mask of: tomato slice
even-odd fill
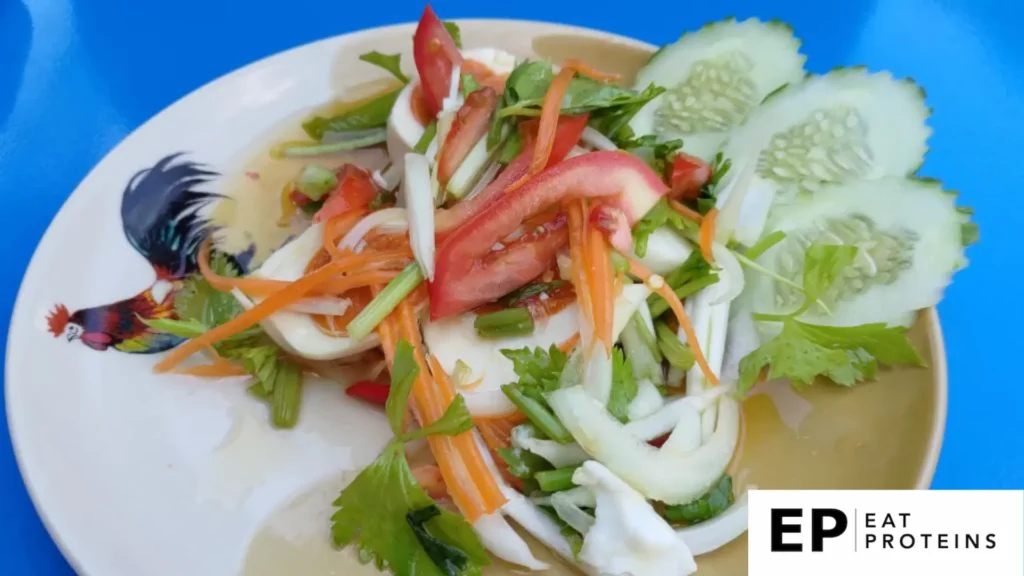
[[[452,72],[455,66],[461,66],[463,58],[452,38],[428,3],[421,17],[413,38],[413,54],[422,89],[424,101],[432,117],[436,117],[442,107],[442,103],[449,93]]]
[[[501,297],[543,273],[558,249],[567,241],[565,218],[556,219],[557,228],[539,227],[522,237],[531,241],[495,252],[492,247],[513,232],[527,219],[567,199],[577,197],[603,197],[605,202],[623,212],[631,225],[668,192],[665,185],[643,160],[622,151],[599,151],[576,157],[545,170],[514,191],[501,195],[483,211],[479,212],[449,236],[437,252],[435,277],[430,286],[430,312],[433,319],[456,314]]]
[[[520,124],[524,137],[522,150],[509,164],[494,181],[473,198],[459,203],[448,209],[435,211],[435,230],[438,235],[445,237],[494,202],[509,185],[518,180],[526,173],[532,160],[533,150],[532,136],[536,134],[536,122],[528,122]],[[587,124],[588,115],[584,114],[578,116],[560,117],[556,132],[554,144],[547,166],[552,166],[563,160],[578,142]]]
[[[670,195],[675,198],[694,199],[699,196],[701,188],[711,178],[711,169],[709,164],[698,158],[682,153],[678,153],[666,170],[666,178],[671,190]]]
[[[313,221],[318,222],[324,221],[355,208],[361,208],[366,206],[377,196],[378,191],[369,172],[354,165],[346,164],[336,171],[339,182],[337,188],[331,192],[321,208],[314,216]]]
[[[473,92],[467,96],[463,105],[455,115],[450,129],[440,150],[437,169],[438,182],[441,186],[445,186],[466,157],[481,138],[486,136],[489,130],[493,113],[498,104],[499,96],[492,88],[484,87]]]

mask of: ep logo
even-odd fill
[[[815,552],[823,552],[825,540],[838,537],[845,533],[849,525],[848,517],[843,511],[833,508],[811,508],[808,515],[802,508],[770,508],[770,552],[803,552],[805,540],[802,536],[806,522],[809,518],[810,551]]]

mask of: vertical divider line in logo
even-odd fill
[[[857,552],[858,550],[857,546],[858,534],[858,513],[857,508],[855,508],[854,537],[854,551]]]

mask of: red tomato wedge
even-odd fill
[[[367,206],[377,195],[378,191],[369,172],[354,165],[348,164],[342,167],[336,172],[339,182],[337,188],[328,196],[320,210],[314,215],[313,222],[319,222],[324,221],[353,209]]]
[[[565,242],[565,225],[544,237],[543,249],[493,251],[494,245],[513,232],[527,219],[567,199],[581,197],[604,198],[604,203],[622,212],[631,225],[644,215],[669,189],[642,159],[620,151],[598,151],[575,157],[545,170],[514,191],[501,195],[484,211],[478,213],[449,236],[437,252],[435,280],[430,284],[430,312],[433,319],[456,314],[501,297],[544,272],[555,252]],[[565,222],[563,217],[554,222]]]
[[[463,59],[454,41],[428,3],[421,17],[413,38],[413,54],[422,89],[423,99],[432,117],[436,117],[442,107],[442,103],[449,93],[452,72],[455,66],[461,66]]]
[[[490,88],[484,87],[473,92],[467,96],[465,102],[455,115],[450,129],[440,150],[437,168],[437,177],[440,185],[445,186],[469,153],[481,138],[485,137],[489,130],[493,113],[499,102],[499,94]]]
[[[524,141],[522,150],[509,164],[494,181],[478,194],[469,200],[461,202],[448,209],[435,211],[435,231],[440,236],[445,237],[465,222],[494,202],[508,186],[523,176],[529,168],[533,153],[533,136],[536,132],[536,122],[523,122]],[[554,145],[547,166],[549,167],[563,160],[578,142],[587,124],[588,114],[561,118],[557,127]],[[530,133],[530,123],[533,127]]]
[[[666,178],[671,189],[671,196],[675,198],[694,199],[699,196],[701,188],[712,176],[709,164],[698,158],[682,153],[678,153],[666,170]]]

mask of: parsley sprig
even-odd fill
[[[391,390],[386,407],[387,418],[395,437],[375,461],[363,470],[341,493],[334,503],[337,510],[332,517],[332,535],[335,545],[341,547],[355,545],[364,557],[400,576],[479,576],[481,567],[490,564],[489,556],[468,522],[461,516],[438,507],[417,482],[406,459],[404,444],[409,441],[433,435],[456,435],[470,430],[474,424],[460,394],[441,418],[425,427],[403,434],[402,425],[407,409],[409,392],[419,372],[409,342],[401,341],[397,344],[392,370]]]

